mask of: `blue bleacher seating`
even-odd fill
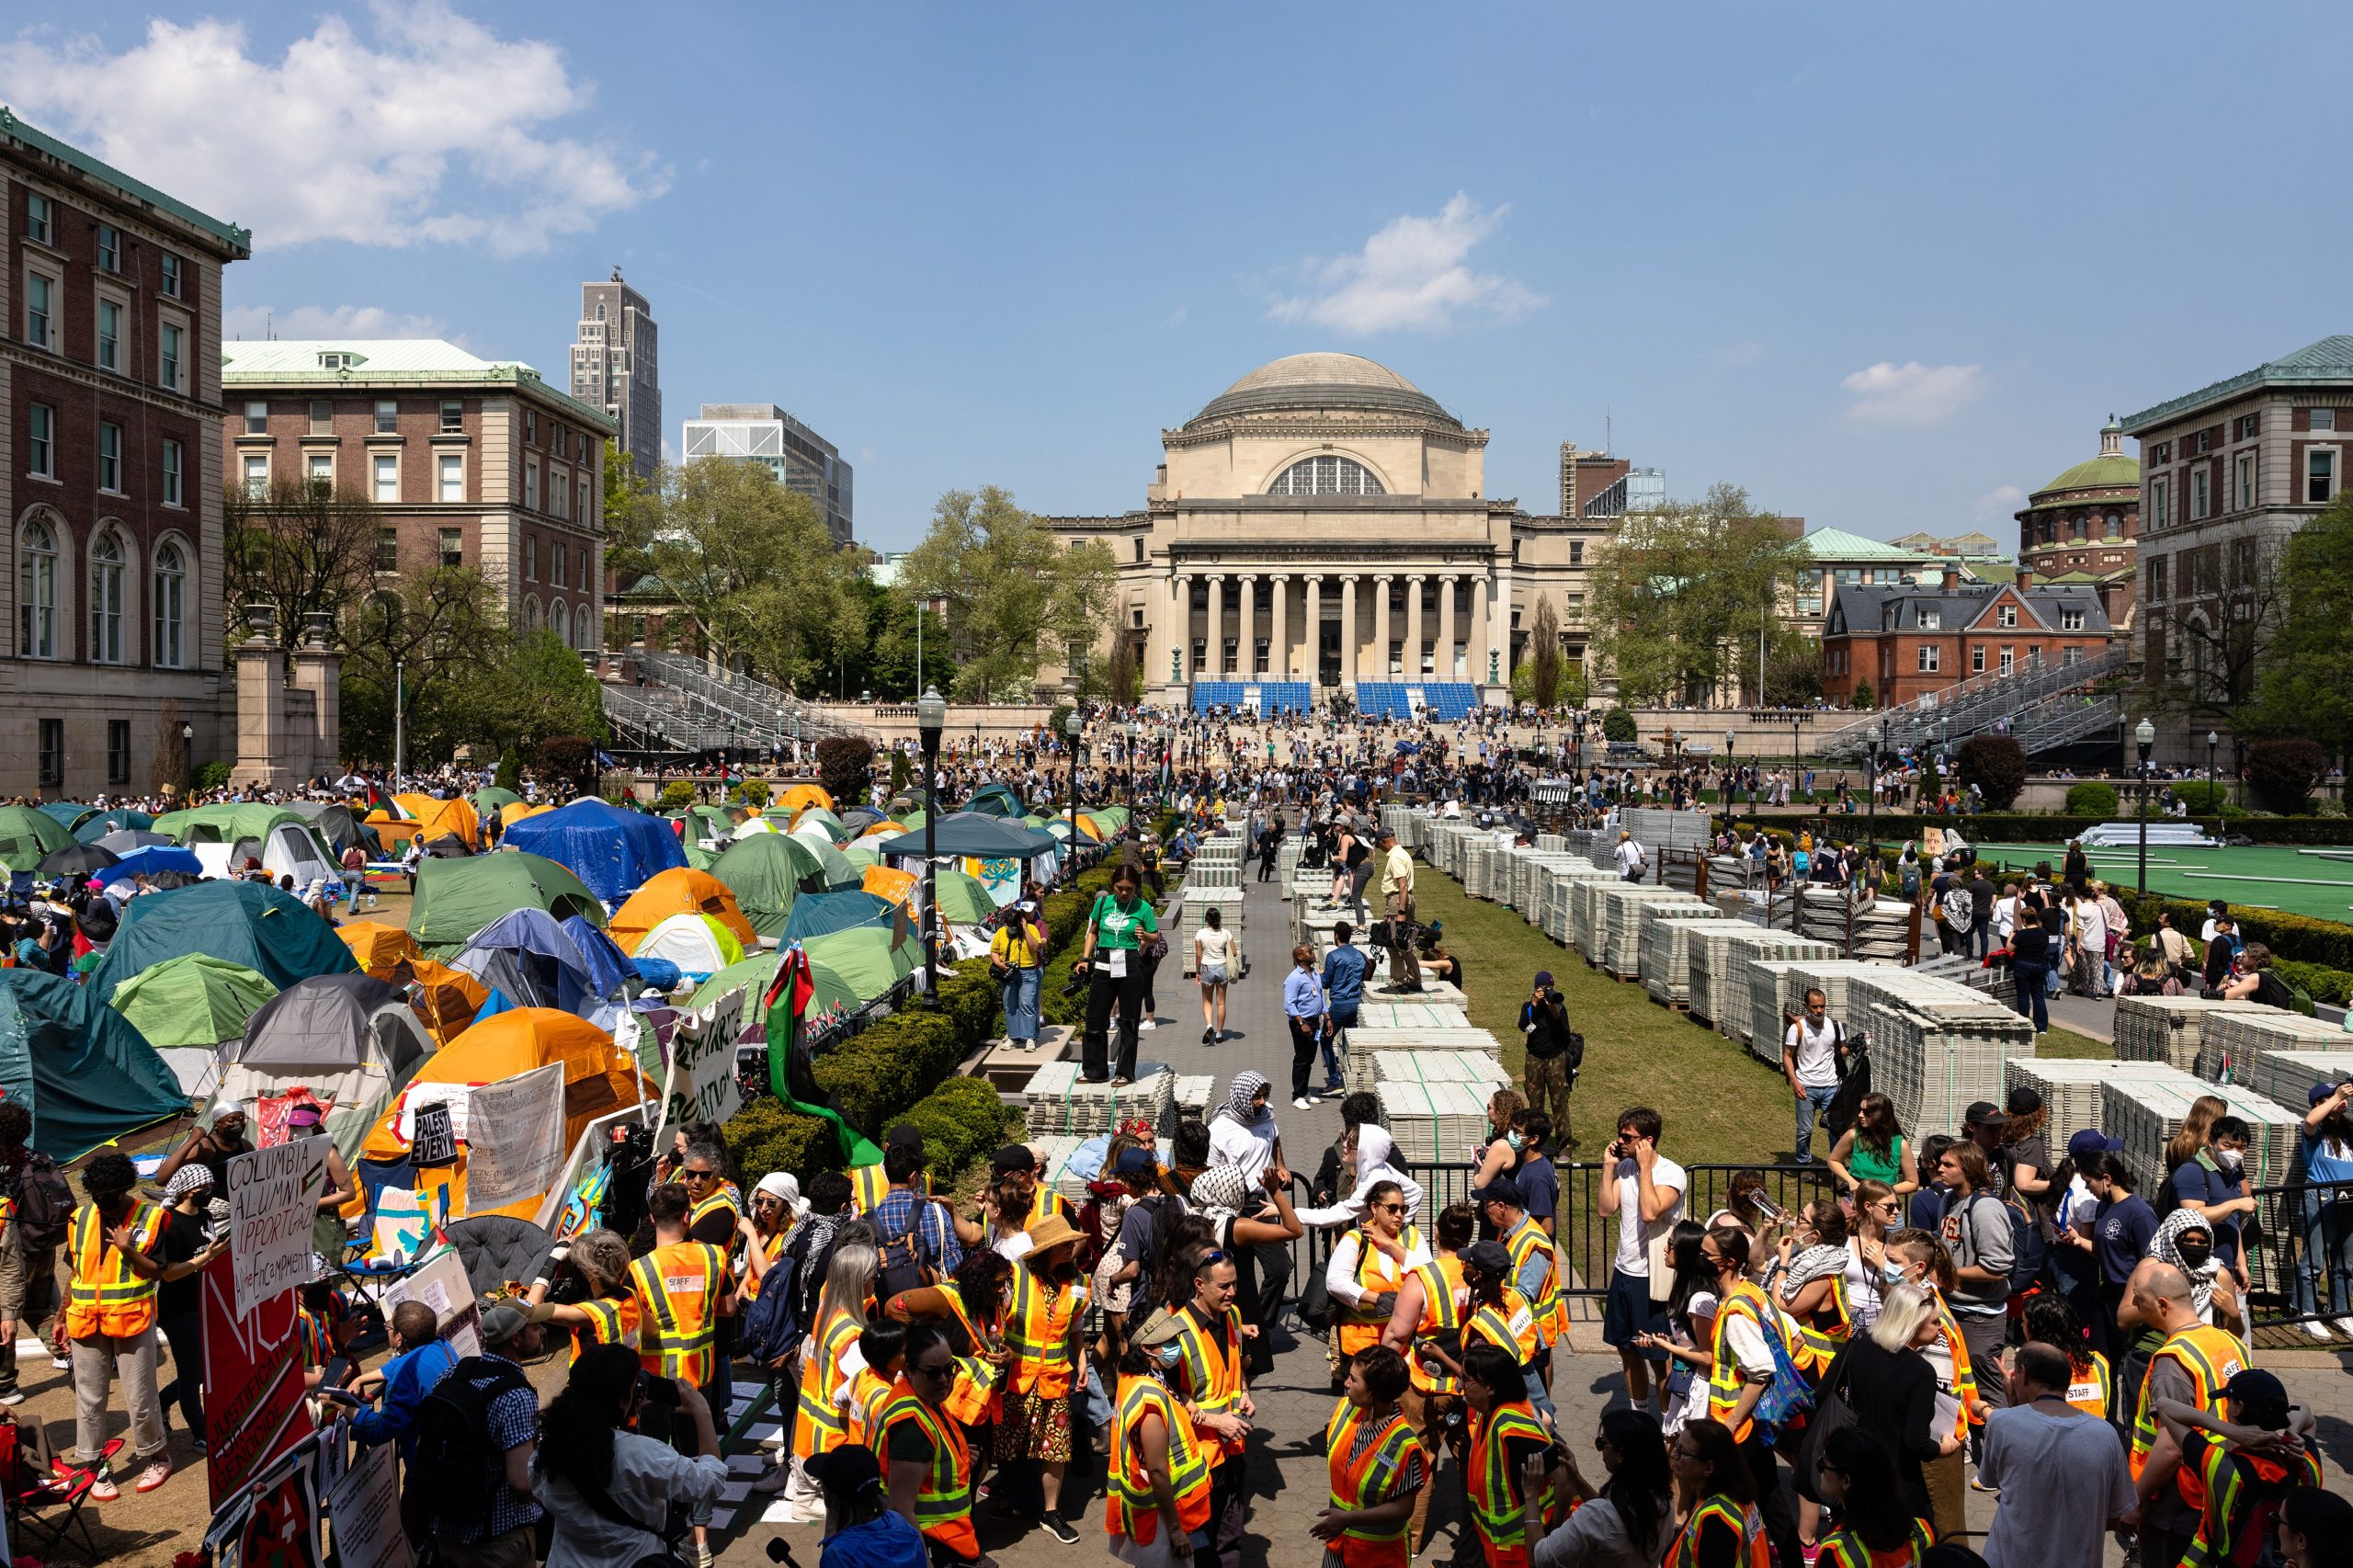
[[[1473,684],[1460,682],[1358,682],[1356,688],[1358,711],[1368,716],[1403,721],[1413,720],[1417,697],[1427,718],[1433,722],[1453,722],[1479,707],[1477,689]]]
[[[1199,713],[1221,707],[1232,711],[1248,709],[1254,692],[1259,712],[1271,715],[1279,712],[1306,713],[1312,705],[1312,684],[1302,681],[1196,681],[1191,686],[1192,706]]]

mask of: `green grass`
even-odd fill
[[[2037,1054],[2041,1057],[2107,1060],[2114,1058],[2114,1049],[2109,1044],[2074,1031],[2054,1028],[2041,1034],[2037,1040]]]

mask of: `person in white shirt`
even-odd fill
[[[1424,1199],[1424,1188],[1404,1173],[1396,1158],[1393,1141],[1385,1130],[1367,1122],[1343,1134],[1341,1154],[1353,1165],[1353,1188],[1347,1197],[1329,1206],[1297,1210],[1297,1218],[1306,1229],[1326,1229],[1351,1223],[1363,1215],[1369,1192],[1376,1181],[1396,1180],[1405,1194],[1407,1224],[1415,1222]]]
[[[2016,930],[2018,909],[2018,891],[2016,882],[2005,882],[2002,886],[2000,895],[1994,903],[1991,921],[1991,929],[1996,946],[2006,946]]]
[[[1662,1269],[1671,1267],[1663,1254],[1663,1243],[1681,1218],[1688,1177],[1680,1165],[1657,1153],[1664,1120],[1654,1109],[1638,1105],[1620,1113],[1617,1138],[1608,1148],[1613,1176],[1599,1191],[1597,1207],[1600,1218],[1619,1217],[1619,1239],[1605,1308],[1604,1340],[1619,1350],[1631,1403],[1639,1409],[1649,1403],[1650,1367],[1665,1359],[1665,1353],[1640,1347],[1637,1339],[1666,1331],[1666,1313],[1663,1300],[1654,1300],[1654,1257]],[[1666,1394],[1664,1371],[1657,1381],[1662,1404]]]
[[[1815,1120],[1836,1096],[1839,1082],[1837,1057],[1843,1033],[1838,1025],[1827,1018],[1825,998],[1819,989],[1809,988],[1804,996],[1805,1014],[1787,1025],[1782,1051],[1783,1071],[1795,1098],[1794,1160],[1801,1165],[1813,1162],[1812,1144]]]
[[[1369,1187],[1363,1222],[1337,1238],[1326,1267],[1325,1285],[1334,1301],[1345,1310],[1362,1308],[1368,1318],[1380,1295],[1394,1295],[1409,1271],[1432,1259],[1426,1244],[1418,1235],[1406,1236],[1403,1190],[1396,1181],[1384,1177]],[[1380,1329],[1373,1326],[1370,1339],[1378,1344]],[[1368,1246],[1377,1255],[1368,1259],[1365,1255]],[[1380,1314],[1385,1324],[1388,1308]]]
[[[1620,829],[1614,855],[1622,881],[1629,882],[1638,882],[1642,877],[1645,858],[1643,846],[1633,838],[1630,830]]]
[[[728,1478],[710,1407],[692,1382],[679,1378],[677,1418],[691,1423],[698,1452],[690,1458],[665,1443],[622,1429],[648,1403],[637,1351],[625,1344],[592,1346],[572,1366],[567,1385],[546,1410],[533,1462],[533,1494],[554,1523],[548,1568],[628,1568],[665,1550],[669,1505],[710,1508]]]
[[[1268,1108],[1270,1086],[1267,1075],[1246,1069],[1233,1077],[1227,1100],[1210,1123],[1210,1168],[1229,1165],[1239,1167],[1247,1182],[1256,1186],[1269,1165],[1282,1164],[1280,1133]]]

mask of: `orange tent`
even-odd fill
[[[819,785],[804,783],[791,786],[785,790],[778,799],[778,806],[788,812],[796,812],[803,807],[813,804],[832,812],[835,807],[834,799],[827,790]]]
[[[666,917],[682,913],[708,915],[721,921],[748,949],[756,945],[756,936],[730,889],[707,871],[688,868],[673,868],[660,872],[642,884],[613,915],[606,929],[624,953],[633,954],[639,942]]]
[[[472,850],[482,846],[479,817],[472,802],[462,797],[440,801],[422,793],[406,793],[393,798],[428,842],[449,834],[454,834]]]
[[[525,1008],[496,1014],[475,1025],[421,1065],[413,1082],[369,1132],[361,1153],[370,1160],[396,1160],[407,1152],[408,1142],[399,1131],[402,1106],[415,1085],[432,1083],[483,1085],[559,1062],[564,1066],[564,1137],[567,1152],[593,1119],[658,1096],[660,1090],[606,1032],[578,1017],[552,1009]],[[452,1215],[464,1217],[466,1153],[461,1146],[449,1183]],[[494,1211],[529,1221],[535,1214],[540,1199],[535,1197]]]
[[[390,983],[399,964],[415,960],[418,953],[411,935],[403,927],[374,921],[352,921],[336,928],[336,934],[343,939],[364,971],[374,978]]]
[[[866,868],[861,882],[861,890],[905,905],[917,881],[914,872],[879,865]]]
[[[438,1046],[447,1046],[470,1027],[489,995],[488,990],[470,973],[419,956],[412,961],[417,983],[411,995],[411,1006]]]
[[[557,809],[551,804],[533,804],[517,801],[506,803],[500,807],[499,820],[502,831],[518,821]]]

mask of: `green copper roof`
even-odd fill
[[[250,255],[251,231],[214,218],[22,121],[5,106],[0,106],[0,134],[46,154],[96,180],[110,186],[131,200],[153,209],[211,234],[241,259]]]
[[[421,385],[430,387],[473,385],[527,391],[565,408],[574,420],[610,437],[619,427],[605,413],[553,387],[533,368],[520,361],[486,361],[447,341],[423,338],[378,340],[231,340],[221,345],[223,387]],[[349,355],[348,368],[329,368],[322,363],[322,355]]]
[[[2140,482],[2140,465],[2137,459],[2120,455],[2097,457],[2079,463],[2062,472],[2036,493],[2039,496],[2059,492],[2102,488],[2137,489]]]
[[[1899,563],[1923,563],[1940,559],[1933,554],[1913,551],[1834,528],[1824,528],[1809,531],[1802,540],[1815,562],[1877,561]]]
[[[2151,426],[2166,423],[2210,404],[2226,400],[2258,387],[2332,386],[2353,382],[2353,335],[2329,335],[2279,358],[2129,416],[2123,422],[2125,433],[2137,436]]]

